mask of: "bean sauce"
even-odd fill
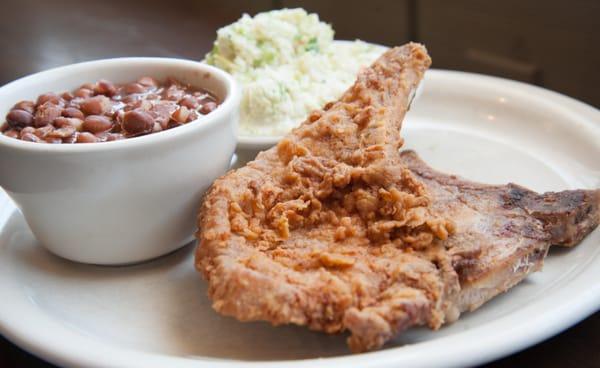
[[[49,92],[41,95],[34,101],[21,101],[15,104],[7,114],[4,122],[0,127],[0,132],[8,137],[32,142],[58,144],[65,143],[92,143],[112,141],[154,133],[173,128],[190,122],[215,110],[219,103],[216,97],[207,91],[184,84],[170,77],[162,84],[153,78],[146,76],[130,83],[116,84],[106,80],[100,80],[95,83],[87,83],[70,92],[56,93]]]

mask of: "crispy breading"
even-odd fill
[[[456,276],[446,277],[439,264],[450,261],[436,241],[447,237],[453,228],[451,222],[428,211],[429,200],[423,188],[400,162],[398,150],[402,144],[400,128],[413,94],[430,62],[425,48],[417,44],[409,44],[388,51],[370,67],[361,72],[356,82],[340,99],[311,114],[308,119],[271,150],[259,154],[256,160],[216,181],[205,199],[199,220],[197,266],[210,283],[209,293],[218,312],[244,320],[266,320],[275,324],[294,323],[330,333],[351,330],[350,345],[355,352],[376,348],[406,326],[425,323],[436,329],[444,321],[443,305],[439,302],[444,294],[455,293],[458,287]],[[453,287],[446,284],[449,278],[455,278]]]

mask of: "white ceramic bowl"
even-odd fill
[[[236,82],[227,73],[205,64],[185,60],[158,58],[119,58],[80,63],[46,71],[17,80],[0,88],[0,116],[4,117],[13,104],[21,100],[34,100],[40,93],[72,90],[85,82],[93,82],[103,78],[116,82],[128,82],[147,75],[161,80],[170,76],[197,87],[204,88],[214,93],[222,103],[216,110],[188,124],[162,132],[118,141],[86,144],[56,145],[26,142],[0,135],[0,184],[20,208],[37,239],[50,251],[62,257],[79,262],[109,265],[133,263],[153,258],[175,250],[191,240],[196,226],[196,211],[203,193],[213,181],[227,170],[235,148],[240,95]]]

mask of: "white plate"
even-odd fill
[[[36,243],[18,211],[4,194],[0,194],[0,331],[8,338],[29,351],[56,364],[67,366],[140,367],[229,367],[245,365],[275,367],[355,366],[368,367],[464,366],[485,362],[519,350],[551,336],[598,310],[600,301],[600,229],[594,232],[573,250],[553,249],[542,272],[533,275],[509,292],[436,332],[425,329],[412,330],[400,336],[383,350],[362,355],[349,355],[342,336],[328,336],[292,326],[274,328],[265,323],[240,323],[211,311],[205,283],[193,269],[192,246],[144,265],[115,268],[74,264],[51,255]],[[414,148],[434,167],[488,183],[518,182],[538,191],[600,187],[600,111],[561,95],[531,86],[490,77],[446,71],[429,71],[424,92],[407,117],[404,133],[409,147]]]

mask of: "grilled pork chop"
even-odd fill
[[[490,196],[471,194],[466,190],[468,183],[456,190],[470,200],[489,199],[489,207],[442,205],[446,187],[429,179],[424,166],[399,154],[401,123],[415,89],[431,61],[422,45],[409,44],[388,51],[369,68],[360,73],[356,82],[339,100],[314,113],[275,147],[258,155],[255,161],[218,179],[206,196],[200,212],[196,266],[208,281],[214,309],[243,321],[266,320],[276,325],[293,323],[329,333],[350,331],[349,345],[354,352],[378,348],[400,331],[414,325],[427,325],[434,329],[457,318],[461,310],[472,309],[518,281],[536,267],[521,267],[511,272],[518,259],[538,262],[546,253],[552,229],[559,234],[562,225],[565,245],[578,241],[558,212],[543,207],[533,193],[519,189],[501,203]],[[597,207],[590,206],[591,211],[571,218],[585,232],[597,221]],[[590,204],[593,194],[583,195]],[[573,200],[574,209],[584,204]]]
[[[460,280],[460,292],[454,304],[455,312],[472,311],[499,293],[507,290],[534,271],[540,270],[550,245],[557,245],[569,247],[576,245],[600,223],[600,190],[577,190],[539,194],[515,184],[501,185],[488,185],[471,182],[458,177],[437,172],[420,159],[414,151],[402,151],[401,156],[402,161],[425,187],[431,200],[431,209],[433,213],[443,214],[452,218],[456,227],[455,233],[443,242],[446,249],[452,257],[452,265]]]

